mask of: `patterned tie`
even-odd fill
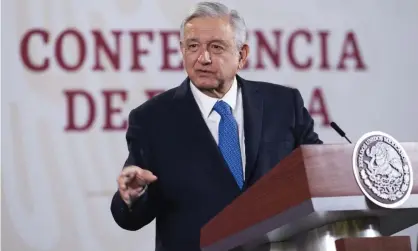
[[[239,141],[239,137],[238,126],[236,121],[232,113],[231,108],[226,102],[220,100],[215,104],[213,109],[221,116],[221,120],[219,124],[219,148],[235,179],[240,189],[242,189],[244,180],[243,175],[242,161],[240,148]]]

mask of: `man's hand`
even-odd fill
[[[123,169],[117,180],[119,188],[119,192],[121,196],[125,203],[129,206],[141,195],[145,187],[149,184],[157,180],[157,177],[149,171],[136,166],[128,166]]]

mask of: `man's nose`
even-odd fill
[[[205,64],[210,64],[211,62],[210,53],[205,49],[201,54],[198,59],[198,61],[202,64],[207,65]]]

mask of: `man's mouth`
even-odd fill
[[[198,73],[209,74],[213,74],[214,72],[207,70],[197,70]]]

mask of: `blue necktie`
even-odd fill
[[[214,109],[221,117],[219,125],[219,141],[218,145],[220,150],[236,181],[240,189],[242,189],[244,180],[243,175],[243,171],[241,154],[239,141],[239,137],[238,126],[236,121],[232,113],[231,108],[226,102],[221,100],[214,104]]]

